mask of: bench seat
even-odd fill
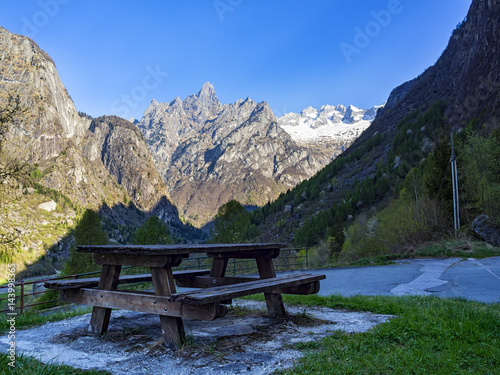
[[[66,289],[91,288],[98,287],[99,279],[98,277],[96,278],[70,279],[51,280],[45,281],[44,286],[49,289]],[[152,282],[151,272],[147,274],[127,275],[120,276],[117,284],[126,284],[144,282]],[[182,271],[177,271],[173,272],[174,279],[187,281],[186,280],[196,277],[209,275],[210,271],[208,270],[186,270]]]
[[[87,288],[68,288],[60,290],[61,300],[67,302],[107,308],[113,308],[150,313],[166,316],[195,319],[210,320],[222,317],[227,313],[227,308],[220,303],[235,298],[260,293],[300,294],[304,295],[317,293],[319,289],[319,280],[324,279],[326,275],[316,275],[300,273],[273,278],[255,280],[236,284],[219,286],[178,293],[167,296],[158,296],[152,292],[119,290],[112,291]]]
[[[261,279],[240,283],[199,289],[185,292],[172,294],[169,299],[174,302],[183,302],[196,305],[208,304],[220,301],[230,300],[234,298],[260,293],[299,294],[304,295],[317,293],[319,290],[319,280],[325,279],[325,275],[317,275],[302,273],[283,276],[273,278]]]

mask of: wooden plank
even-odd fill
[[[81,279],[72,279],[50,280],[45,282],[44,284],[45,288],[54,289],[78,288],[85,287],[90,288],[98,286],[99,278],[85,278]],[[208,275],[210,271],[208,270],[185,270],[173,272],[174,279],[178,280],[190,280],[196,276]],[[118,285],[139,282],[148,282],[152,281],[152,277],[150,273],[145,274],[127,275],[119,277]]]
[[[124,266],[154,267],[162,267],[167,266],[174,267],[179,266],[182,260],[182,255],[155,255],[133,254],[106,254],[94,253],[94,263],[101,265],[108,264]]]
[[[219,304],[215,303],[203,305],[193,305],[183,302],[172,302],[168,296],[157,296],[151,293],[131,291],[103,291],[95,289],[82,288],[78,290],[74,289],[66,289],[60,291],[61,299],[66,302],[88,305],[101,308],[113,308],[154,314],[176,318],[184,318],[210,321],[216,318],[224,316],[228,309],[220,309]]]
[[[320,288],[320,284],[319,281],[314,281],[314,282],[298,285],[292,287],[284,288],[280,288],[280,293],[283,294],[307,295],[315,294],[319,292]]]
[[[252,281],[259,280],[259,277],[231,277],[227,276],[223,277],[201,276],[196,276],[189,279],[176,279],[176,283],[178,287],[199,288],[206,288],[219,286],[230,285]]]
[[[185,341],[185,331],[181,317],[160,316],[160,321],[165,345],[172,348],[179,348]],[[169,267],[161,267],[163,268],[151,267],[152,280],[156,295],[161,296],[170,296],[176,292],[176,290],[171,268]]]
[[[184,301],[196,304],[202,304],[215,302],[221,300],[234,298],[263,292],[266,293],[280,293],[287,288],[293,287],[298,285],[307,284],[318,281],[325,278],[325,275],[301,274],[303,273],[283,276],[274,278],[262,279],[243,283],[196,290],[173,294],[171,296],[171,301]]]
[[[187,255],[195,253],[200,253],[235,252],[251,250],[269,250],[285,248],[287,245],[284,243],[256,243],[254,244],[188,244],[166,245],[96,245],[78,246],[77,251],[81,252],[105,254],[114,254],[123,255],[127,254],[134,255]]]
[[[91,333],[100,335],[106,332],[108,327],[111,313],[111,308],[94,307],[92,313],[90,322],[88,330]],[[108,265],[104,265],[101,270],[100,281],[99,279],[98,288],[102,290],[115,290],[117,286],[120,272],[121,270],[121,266]]]
[[[271,315],[284,316],[286,312],[284,306],[281,294],[277,293],[264,293],[268,312]],[[276,275],[272,259],[268,258],[261,257],[256,259],[257,266],[259,273],[261,279],[276,278]]]

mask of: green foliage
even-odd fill
[[[281,373],[289,374],[496,374],[500,365],[500,304],[485,304],[458,299],[442,299],[435,297],[422,297],[416,296],[398,297],[365,296],[345,297],[333,295],[328,297],[314,296],[285,296],[286,303],[304,306],[321,306],[333,309],[346,309],[354,311],[370,311],[374,313],[396,315],[388,322],[377,326],[368,332],[352,334],[339,331],[323,339],[319,345],[315,342],[307,346],[302,345],[301,350],[307,350],[308,354],[301,358],[297,366]]]
[[[101,228],[101,222],[97,213],[93,210],[87,209],[78,224],[74,231],[75,245],[70,250],[69,257],[64,266],[63,274],[66,275],[76,274],[90,272],[98,270],[100,268],[93,262],[92,254],[88,253],[81,253],[76,251],[76,246],[85,245],[104,245],[108,244],[108,239],[106,233]]]
[[[145,245],[168,244],[173,244],[174,242],[165,223],[155,216],[151,216],[134,234],[133,243],[137,245]]]
[[[237,200],[231,200],[220,207],[215,218],[214,227],[212,231],[211,237],[209,242],[214,243],[237,243],[246,242],[249,237],[249,230],[254,231],[251,226],[250,214]]]
[[[450,227],[449,215],[439,196],[432,198],[427,194],[423,180],[425,175],[429,178],[429,174],[422,174],[422,166],[409,171],[403,184],[398,198],[372,217],[365,215],[360,215],[347,231],[347,239],[340,255],[342,261],[350,262],[363,258],[380,256],[386,254],[402,253],[411,250],[425,242],[446,234]],[[427,163],[434,163],[433,158],[428,158]],[[440,170],[432,174],[442,175]],[[424,171],[431,168],[426,168],[424,163]]]
[[[495,221],[500,221],[500,131],[496,131],[488,137],[482,137],[476,132],[469,128],[466,132],[464,138],[460,143],[458,164],[459,172],[464,189],[466,202],[469,203],[469,208],[474,216],[478,214],[486,214],[492,217]]]
[[[43,175],[43,174],[38,168],[38,166],[34,166],[31,170],[29,176],[30,174],[31,180],[32,178],[35,182],[36,181],[40,180]]]

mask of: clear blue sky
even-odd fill
[[[192,0],[2,0],[0,4],[0,25],[12,32],[30,36],[54,59],[60,76],[79,110],[94,116],[109,114],[140,118],[153,97],[162,102],[196,93],[207,80],[213,84],[222,104],[249,97],[256,101],[267,101],[277,115],[293,111],[297,112],[308,106],[319,107],[325,104],[351,104],[364,108],[383,103],[394,87],[417,76],[438,59],[447,44],[453,29],[466,16],[471,0]]]

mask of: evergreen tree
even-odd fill
[[[336,217],[335,217],[333,225],[328,228],[326,237],[330,252],[330,256],[334,256],[341,252],[343,246],[346,239],[345,236],[344,229],[340,220]]]
[[[237,200],[231,200],[220,207],[216,216],[210,242],[215,243],[236,243],[245,242],[248,236],[247,235],[250,229],[250,215],[242,205]]]
[[[174,242],[168,230],[167,225],[156,216],[151,216],[135,233],[132,242],[137,245],[145,245],[168,244],[173,244]]]
[[[76,246],[85,245],[104,245],[108,244],[108,239],[106,233],[101,228],[101,222],[99,216],[95,211],[89,209],[86,210],[74,231],[75,245],[70,250],[69,257],[64,266],[63,274],[67,275],[90,272],[98,270],[99,266],[96,265],[93,260],[92,254],[88,253],[81,253],[76,251]]]

